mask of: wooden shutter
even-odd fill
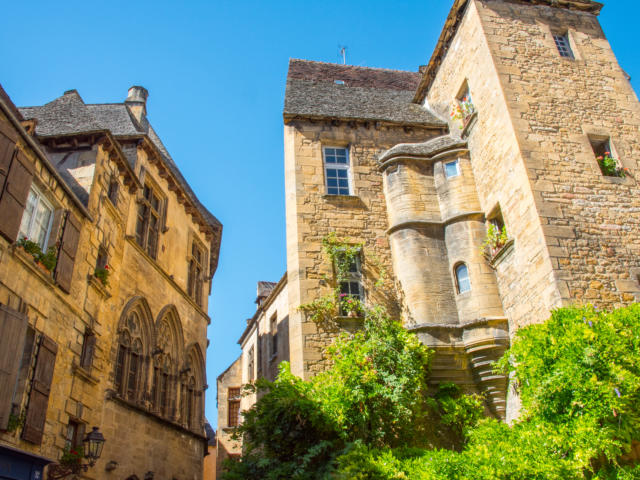
[[[16,240],[18,235],[23,213],[27,200],[33,177],[33,167],[28,159],[22,152],[18,151],[13,157],[5,180],[3,189],[0,198],[0,233],[12,242]]]
[[[6,178],[8,174],[11,162],[13,158],[16,146],[17,135],[8,123],[0,121],[0,192],[2,192]]]
[[[58,258],[55,271],[55,278],[62,290],[69,294],[71,288],[71,284],[74,265],[79,239],[81,224],[71,212],[67,212],[62,235],[61,242],[58,253]]]
[[[6,429],[11,411],[18,373],[19,372],[27,325],[27,316],[0,304],[0,430]]]
[[[37,444],[41,444],[46,419],[46,415],[53,376],[56,356],[57,352],[57,345],[50,338],[43,335],[40,341],[33,380],[32,383],[24,428],[22,434],[23,439],[32,443]]]

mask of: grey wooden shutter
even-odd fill
[[[22,434],[23,439],[32,443],[37,444],[41,444],[46,419],[46,415],[53,376],[57,349],[56,343],[48,337],[43,335],[40,341],[33,380],[32,383],[25,423]]]
[[[58,258],[55,271],[55,278],[62,290],[69,293],[71,288],[71,284],[74,265],[79,239],[81,224],[71,212],[67,212],[66,219],[64,223],[64,228],[58,253]]]
[[[11,411],[18,373],[19,372],[27,325],[27,316],[0,304],[0,430],[6,429]]]
[[[0,198],[0,233],[12,242],[16,241],[33,176],[33,166],[29,160],[22,152],[18,151],[13,156],[4,184]]]

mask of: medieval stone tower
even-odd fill
[[[547,319],[552,309],[575,303],[591,303],[601,308],[615,308],[640,299],[640,190],[638,186],[640,143],[640,105],[599,24],[598,15],[604,5],[588,0],[455,0],[429,64],[416,73],[291,60],[284,107],[290,350],[293,373],[309,376],[324,366],[323,348],[334,334],[309,320],[297,308],[328,290],[325,277],[334,274],[321,249],[322,238],[331,232],[363,245],[360,262],[344,291],[372,303],[383,303],[403,318],[404,324],[437,352],[433,370],[433,381],[449,380],[486,394],[487,405],[498,417],[507,418],[517,410],[508,408],[507,379],[493,374],[491,364],[502,355],[518,328]],[[387,269],[392,280],[382,289],[373,287],[372,277]],[[338,319],[337,323],[350,328],[349,319]]]

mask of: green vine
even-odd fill
[[[505,225],[501,229],[494,224],[490,224],[487,231],[487,235],[480,248],[481,254],[492,257],[508,242],[508,236]]]
[[[16,431],[24,426],[26,418],[26,411],[23,410],[20,414],[11,413],[9,416],[8,422],[6,430],[7,432],[11,433]]]

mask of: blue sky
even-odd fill
[[[122,1],[100,2],[73,1],[53,2],[36,0],[29,2],[5,2],[0,37],[0,81],[17,105],[41,105],[61,95],[65,90],[76,88],[87,103],[122,102],[130,85],[143,85],[149,90],[148,117],[200,199],[224,224],[220,263],[214,281],[209,311],[213,321],[209,329],[207,417],[216,425],[216,378],[240,353],[236,343],[254,309],[257,280],[277,281],[286,269],[283,169],[283,136],[282,109],[288,58],[338,62],[339,45],[347,45],[347,64],[417,71],[418,66],[428,62],[452,0],[252,1]],[[600,19],[623,69],[631,75],[636,92],[640,81],[640,57],[637,53],[640,2],[629,0],[608,0]]]

